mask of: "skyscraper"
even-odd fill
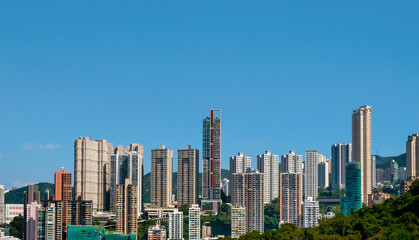
[[[5,189],[3,185],[0,185],[0,225],[5,223],[5,216],[4,212],[5,208]]]
[[[375,188],[376,186],[376,156],[372,155],[371,158],[371,174],[372,188]]]
[[[203,171],[202,190],[203,200],[221,200],[221,188],[220,184],[221,180],[221,169],[220,165],[221,149],[221,110],[210,110],[210,117],[203,119]],[[218,116],[214,115],[217,111]]]
[[[72,175],[70,172],[66,172],[64,168],[61,168],[60,172],[56,172],[55,175],[55,190],[54,199],[58,201],[67,201],[72,200]]]
[[[189,240],[200,240],[200,208],[198,204],[193,204],[189,209]]]
[[[230,177],[231,185],[233,185],[232,180],[233,182],[233,174],[236,173],[245,173],[247,169],[250,169],[251,167],[251,157],[243,156],[245,155],[241,152],[236,156],[234,156],[230,157]],[[233,194],[232,190],[229,194],[231,195]]]
[[[281,157],[281,173],[303,173],[302,164],[303,156],[301,155],[296,155],[294,151],[289,151],[289,154],[283,155]]]
[[[318,226],[319,212],[319,202],[310,197],[308,197],[304,202],[304,219],[303,224],[304,222],[304,227],[314,227]]]
[[[231,210],[231,238],[240,238],[240,236],[246,234],[246,208],[245,208],[241,206],[233,206]]]
[[[110,202],[111,210],[114,210],[114,208],[117,196],[117,185],[121,184],[125,184],[125,180],[128,179],[130,184],[136,185],[137,189],[136,193],[137,195],[137,206],[138,216],[140,216],[142,212],[142,187],[144,163],[144,146],[137,144],[133,143],[128,147],[124,148],[119,145],[116,149],[115,154],[111,154],[111,175],[110,198]]]
[[[264,204],[268,204],[274,199],[278,197],[279,189],[279,155],[272,155],[270,151],[265,151],[265,153],[257,156],[257,168],[259,172],[264,174]]]
[[[345,215],[349,215],[352,208],[355,212],[362,207],[362,186],[361,188],[362,173],[361,168],[362,164],[359,162],[351,162],[346,164],[345,170],[346,172],[346,183],[345,196],[341,198],[341,210]]]
[[[155,207],[160,207],[164,208],[172,206],[172,189],[173,155],[173,151],[169,149],[166,149],[164,145],[161,145],[159,149],[155,149],[151,150],[151,172],[150,191],[151,205]]]
[[[88,137],[79,137],[75,142],[74,169],[75,197],[81,196],[83,200],[92,200],[94,211],[103,211],[109,209],[110,173],[110,156],[113,152],[112,143],[109,143],[105,140],[97,140],[93,141]]]
[[[345,165],[350,162],[351,162],[352,156],[352,145],[349,143],[337,143],[331,146],[332,161],[331,165],[332,169],[331,176],[331,188],[334,190],[342,189],[345,188]]]
[[[24,193],[24,230],[23,235],[24,239],[30,240],[32,239],[36,240],[36,236],[37,232],[36,230],[37,226],[36,220],[37,216],[37,208],[40,208],[40,193],[38,190],[38,186],[36,185],[28,185],[28,189]]]
[[[302,173],[281,173],[280,176],[280,221],[284,221],[286,223],[291,223],[301,227],[301,219],[302,215],[301,211],[302,197],[302,180],[303,176]]]
[[[368,195],[372,193],[371,168],[371,106],[363,106],[358,109],[353,110],[352,119],[352,142],[353,146],[352,153],[352,161],[361,163],[361,184],[362,202],[368,205]]]
[[[232,206],[243,206],[246,210],[246,232],[248,232],[256,230],[262,233],[264,232],[264,203],[263,199],[264,193],[264,174],[254,169],[248,169],[246,173],[234,173],[233,176],[233,195]]]
[[[125,234],[137,234],[138,203],[137,205],[138,199],[138,195],[137,193],[138,189],[137,185],[131,184],[127,177],[124,184],[117,185],[116,213],[116,230],[124,233]]]
[[[174,209],[174,211],[173,213],[169,213],[169,240],[178,240],[183,239],[183,212],[179,212],[178,209]]]
[[[397,162],[393,159],[391,162],[390,166],[391,168],[391,181],[392,183],[396,183],[398,180],[398,166]]]
[[[318,169],[319,155],[316,150],[307,150],[305,154],[305,170],[304,181],[305,185],[304,189],[306,198],[311,197],[314,199],[317,199],[318,193]]]
[[[410,136],[408,136],[408,140],[406,143],[406,177],[408,178],[415,177],[419,177],[419,134],[414,134]]]
[[[318,186],[321,187],[325,188],[329,187],[329,168],[330,160],[323,160],[318,163]]]
[[[194,204],[198,204],[199,196],[199,151],[196,149],[191,149],[191,145],[187,145],[185,150],[178,150],[178,162],[177,185],[177,202],[178,206],[186,205],[190,206]]]

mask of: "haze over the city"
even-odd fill
[[[131,1],[115,3],[107,2],[51,2],[41,5],[35,1],[2,1],[0,11],[0,182],[8,188],[41,182],[53,182],[53,172],[63,167],[72,173],[74,165],[74,140],[80,136],[89,136],[93,139],[105,139],[116,145],[140,144],[145,146],[145,173],[150,172],[150,151],[163,145],[175,151],[189,145],[202,151],[202,119],[208,116],[210,109],[222,109],[222,131],[221,168],[229,169],[228,158],[242,152],[251,157],[254,166],[257,155],[269,150],[278,155],[286,154],[290,149],[301,155],[310,148],[330,158],[332,144],[339,142],[351,142],[351,113],[364,104],[372,107],[372,153],[384,156],[394,156],[405,152],[407,136],[419,132],[419,104],[417,90],[419,86],[419,31],[418,2],[410,1],[409,5],[388,1],[361,2],[357,4],[332,1],[314,2],[257,2],[185,2],[147,3]]]

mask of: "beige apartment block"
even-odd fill
[[[177,185],[177,205],[179,206],[186,205],[191,206],[194,204],[198,204],[199,194],[198,186],[199,184],[199,151],[196,149],[191,149],[191,145],[187,145],[185,150],[178,150],[178,162]]]
[[[368,195],[372,193],[372,183],[371,156],[372,152],[371,147],[371,106],[363,106],[358,109],[353,110],[352,119],[352,161],[361,163],[361,197],[363,203],[368,204]]]
[[[116,230],[124,233],[125,234],[137,234],[137,220],[138,216],[137,203],[138,199],[137,198],[137,185],[129,184],[129,179],[126,179],[124,184],[117,185],[116,215],[117,219]]]
[[[155,149],[151,150],[151,173],[150,190],[151,206],[164,208],[172,206],[172,176],[173,168],[172,164],[173,160],[173,151],[169,149],[166,149],[164,145],[161,145],[159,149]]]
[[[109,206],[110,176],[110,156],[113,152],[112,142],[110,143],[105,140],[92,140],[88,137],[80,137],[75,140],[74,171],[75,194],[76,198],[81,195],[82,200],[93,200],[93,211],[101,211],[108,210]]]
[[[235,238],[236,239],[241,238],[239,237],[245,234],[246,234],[246,208],[242,207],[238,205],[239,206],[234,206],[231,210],[231,238]]]
[[[406,177],[408,178],[415,177],[419,177],[419,134],[413,134],[412,136],[408,136],[408,140],[406,143]]]

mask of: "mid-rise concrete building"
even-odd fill
[[[368,204],[368,195],[372,193],[372,179],[371,158],[372,154],[371,145],[371,106],[363,106],[358,109],[353,110],[352,119],[352,161],[361,163],[361,183],[362,203]]]
[[[202,229],[202,239],[205,239],[210,238],[212,233],[212,229],[208,222],[207,222],[203,224]]]
[[[368,203],[368,207],[372,207],[375,204],[380,204],[384,202],[385,200],[390,198],[391,197],[390,194],[386,194],[381,190],[375,190],[374,193],[369,195]]]
[[[174,212],[169,214],[169,240],[179,240],[183,239],[183,212],[179,212],[176,208]]]
[[[177,205],[179,206],[186,205],[190,206],[194,204],[198,204],[199,196],[199,151],[196,149],[192,149],[191,145],[187,145],[186,149],[178,150],[178,162],[177,185]]]
[[[244,173],[249,169],[251,168],[251,157],[243,156],[245,155],[241,152],[240,152],[236,155],[238,156],[234,156],[230,157],[230,177],[231,185],[233,185],[232,180],[233,182],[233,174],[236,173]],[[229,194],[232,195],[232,192]]]
[[[153,225],[155,226],[150,226],[148,229],[148,240],[166,240],[167,238],[166,229],[164,226],[158,225]]]
[[[408,136],[408,140],[406,143],[406,177],[408,178],[415,177],[419,177],[419,134],[414,134],[410,136]]]
[[[318,154],[317,150],[307,150],[305,154],[305,161],[304,188],[305,198],[312,197],[313,199],[317,199],[318,193],[318,171],[319,155],[321,154]]]
[[[376,188],[377,187],[376,174],[376,156],[372,155],[371,158],[371,174],[372,188]]]
[[[302,173],[281,173],[280,176],[280,221],[283,221],[285,223],[291,223],[301,227],[301,220],[302,214],[301,210],[302,198],[302,189],[303,185],[302,183],[303,177]]]
[[[25,214],[24,239],[27,240],[37,240],[38,232],[38,223],[37,219],[38,215],[38,210],[41,209],[41,204],[35,201],[30,203],[25,204]]]
[[[74,178],[75,196],[77,199],[80,195],[83,200],[93,200],[93,210],[100,212],[105,210],[109,210],[110,173],[110,156],[114,150],[111,143],[110,143],[105,140],[92,140],[88,137],[80,137],[75,140],[74,161]]]
[[[362,177],[361,164],[360,162],[351,162],[346,165],[346,183],[345,196],[341,197],[341,205],[340,210],[346,215],[350,215],[352,208],[354,212],[358,210],[362,207],[362,192],[361,181]]]
[[[310,197],[308,197],[304,202],[304,219],[303,223],[304,227],[314,227],[318,226],[318,220],[320,216],[319,211],[319,202]]]
[[[189,209],[189,240],[199,240],[200,238],[200,225],[201,227],[200,220],[200,208],[198,204],[193,204]]]
[[[4,211],[5,209],[5,190],[4,185],[0,185],[0,225],[5,223],[5,215]]]
[[[111,176],[110,197],[110,201],[111,211],[115,211],[115,205],[117,197],[117,185],[124,184],[126,179],[128,179],[129,183],[136,186],[137,188],[136,192],[137,196],[137,214],[139,217],[142,213],[142,186],[144,166],[144,146],[138,144],[132,143],[129,147],[125,147],[118,145],[115,151],[115,154],[111,154]]]
[[[125,184],[121,184],[117,185],[117,189],[116,210],[116,230],[122,232],[127,235],[128,234],[137,234],[138,204],[138,195],[137,193],[138,189],[137,185],[130,184],[129,178],[125,179]]]
[[[278,197],[279,189],[279,155],[274,155],[269,151],[265,151],[265,153],[257,156],[257,168],[259,172],[263,174],[264,184],[263,182],[264,190],[263,188],[264,194],[264,204],[268,204],[274,199]]]
[[[43,208],[39,208],[37,211],[37,239],[40,240],[56,240],[55,235],[56,225],[55,227],[56,219],[56,211],[55,204],[53,203]]]
[[[245,234],[246,234],[246,208],[243,207],[238,205],[231,208],[231,238],[236,239],[241,238],[239,237]]]
[[[154,207],[160,207],[164,208],[172,206],[172,183],[173,161],[173,151],[169,149],[166,149],[164,145],[161,145],[159,149],[153,149],[151,152],[151,170],[150,193],[151,205]]]
[[[352,145],[349,143],[337,143],[331,146],[331,154],[332,159],[331,166],[332,170],[331,171],[331,187],[333,190],[337,190],[345,188],[345,165],[350,162],[352,161]]]
[[[233,176],[233,193],[232,205],[245,207],[246,211],[246,232],[254,231],[255,230],[263,233],[264,231],[264,174],[254,169],[250,169],[245,173],[234,173]]]
[[[294,151],[289,151],[289,154],[283,155],[281,157],[281,173],[303,173],[303,164],[302,159],[303,161],[303,156],[301,155],[296,155]]]
[[[20,216],[18,215],[24,216],[24,204],[5,204],[5,209],[4,213],[5,219],[5,223],[10,223],[15,217]]]

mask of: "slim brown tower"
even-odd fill
[[[199,193],[198,189],[199,179],[199,151],[196,149],[191,149],[191,145],[187,145],[185,150],[178,150],[178,163],[177,186],[177,194],[178,192],[177,202],[178,206],[187,205],[191,206],[194,204],[198,204]]]
[[[67,201],[72,200],[72,173],[68,172],[66,172],[64,168],[61,168],[60,172],[56,172],[55,175],[55,191],[54,200],[59,201]]]
[[[164,208],[172,206],[172,174],[173,170],[172,166],[173,158],[173,151],[169,149],[166,149],[164,145],[161,145],[159,149],[153,149],[151,152],[151,174],[150,191],[151,205],[154,207],[160,207]]]

